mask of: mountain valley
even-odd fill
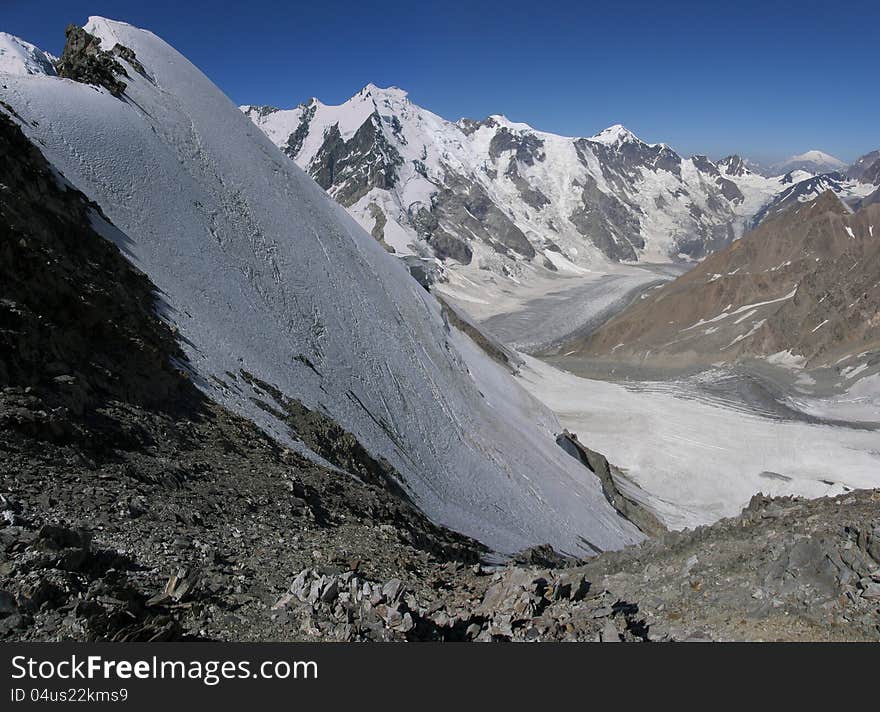
[[[810,150],[761,173],[743,157],[682,156],[665,143],[646,143],[619,124],[590,137],[561,137],[497,115],[450,121],[412,103],[404,90],[369,85],[338,107],[312,99],[293,109],[234,105],[196,66],[152,32],[96,16],[68,30],[60,59],[4,32],[0,38],[0,634],[6,640],[303,640],[459,641],[880,640],[880,449],[880,155],[874,150],[850,165]]]

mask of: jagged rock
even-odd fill
[[[387,601],[392,602],[396,601],[402,590],[402,582],[398,579],[392,579],[385,584],[382,589],[382,594]]]
[[[25,628],[28,625],[29,619],[25,616],[18,613],[15,613],[4,618],[0,619],[0,638],[1,638],[17,630]]]
[[[128,85],[118,77],[128,75],[123,66],[114,58],[113,54],[100,48],[101,40],[75,25],[71,24],[66,29],[66,44],[56,68],[58,75],[75,81],[104,87],[115,96],[120,97]],[[128,50],[133,59],[134,53]]]
[[[175,573],[170,576],[163,590],[149,599],[145,604],[149,607],[172,603],[180,603],[186,600],[193,592],[198,579],[197,573],[181,568]]]
[[[612,642],[616,643],[621,642],[619,631],[611,618],[606,618],[601,634],[601,641],[604,643],[608,643]]]
[[[638,502],[625,496],[616,485],[615,478],[623,478],[623,474],[602,455],[588,448],[581,443],[575,433],[571,433],[566,429],[557,438],[557,443],[567,452],[577,459],[599,478],[605,498],[621,515],[629,520],[648,536],[656,536],[665,532],[666,528],[654,514]]]
[[[880,583],[870,582],[863,587],[861,594],[862,598],[869,599],[880,599]]]

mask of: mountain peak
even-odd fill
[[[370,82],[363,87],[357,94],[364,97],[370,96],[376,99],[391,98],[401,100],[407,98],[408,92],[395,86],[385,87],[387,88],[380,87]]]
[[[617,145],[630,142],[643,143],[639,138],[622,124],[614,124],[592,136],[590,140],[607,145]]]
[[[723,172],[728,175],[737,176],[749,175],[752,172],[743,158],[737,154],[731,154],[721,159],[717,165],[722,168]]]
[[[790,161],[822,161],[830,163],[835,163],[843,167],[844,162],[829,154],[817,149],[811,149],[801,154],[795,155],[788,159]]]
[[[832,189],[827,189],[811,202],[810,211],[813,215],[820,213],[830,212],[842,215],[847,215],[851,213],[850,209],[843,203],[838,195]]]
[[[845,168],[846,164],[838,158],[817,149],[812,149],[800,154],[793,156],[782,162],[775,165],[774,170],[779,173],[786,173],[796,169],[806,170],[815,174],[841,170]]]

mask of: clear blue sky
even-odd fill
[[[542,129],[569,135],[590,135],[612,123],[623,123],[647,141],[665,141],[683,153],[741,154],[769,161],[816,147],[848,160],[880,146],[880,2],[719,2],[574,2],[550,0],[383,2],[249,0],[235,4],[201,0],[0,0],[0,27],[57,54],[63,45],[63,26],[95,14],[123,20],[155,31],[203,69],[235,102],[292,106],[313,95],[328,103],[340,103],[368,82],[405,87],[415,102],[451,119],[500,113]]]

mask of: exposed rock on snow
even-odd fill
[[[128,77],[126,70],[109,52],[101,49],[101,40],[75,25],[69,25],[66,31],[66,45],[57,66],[58,76],[76,81],[104,87],[115,96],[121,96],[127,84],[118,77],[123,76]]]

